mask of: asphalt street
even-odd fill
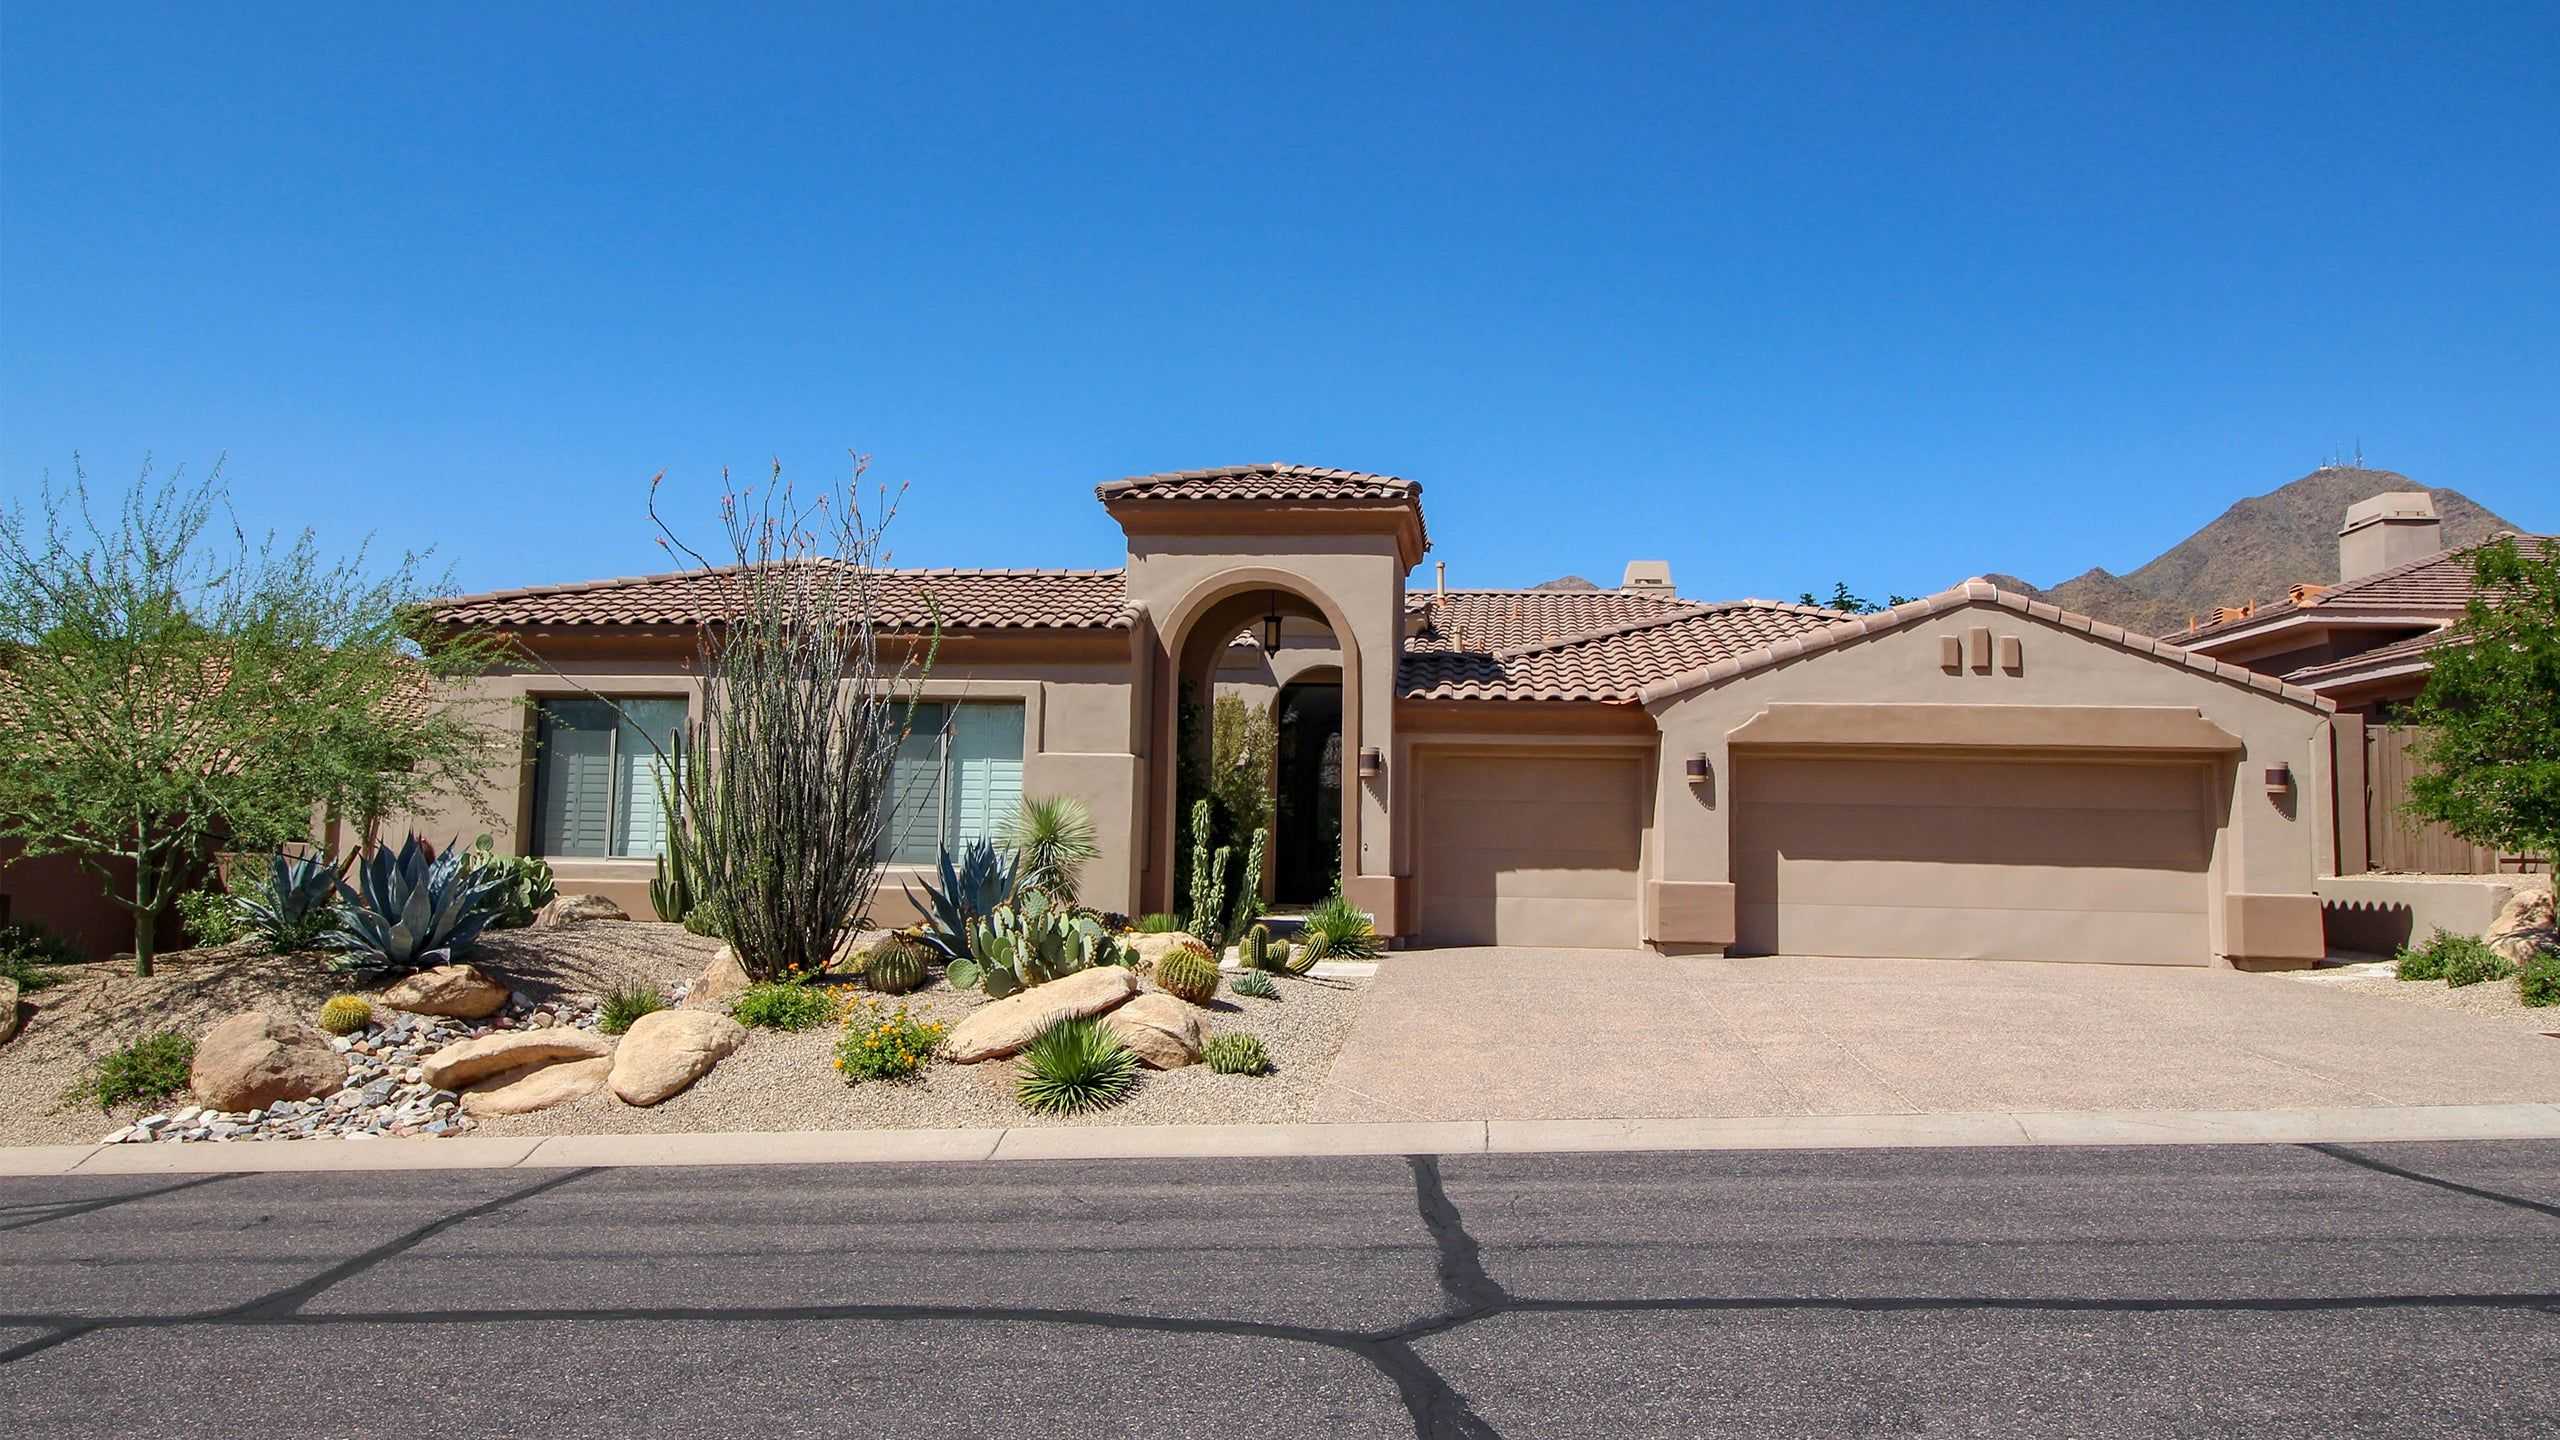
[[[12,1436],[1534,1436],[2548,1436],[2560,1432],[2560,1142],[1824,1151],[50,1178],[0,1181],[0,1430]]]

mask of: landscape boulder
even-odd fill
[[[474,1020],[494,1015],[508,1003],[510,990],[471,965],[459,963],[436,967],[406,976],[383,993],[382,1003],[388,1008],[419,1014]]]
[[[725,1009],[728,1003],[746,990],[752,982],[732,947],[724,943],[686,992],[685,1005],[691,1008]]]
[[[229,1113],[258,1110],[282,1101],[297,1101],[335,1092],[347,1083],[348,1065],[322,1032],[286,1015],[265,1011],[250,1011],[230,1016],[198,1040],[189,1074],[192,1093],[206,1108]]]
[[[17,1033],[21,1023],[18,1012],[21,995],[19,983],[0,977],[0,1043],[5,1043]]]
[[[422,1081],[435,1089],[458,1089],[491,1076],[526,1067],[602,1057],[613,1053],[614,1040],[592,1031],[566,1026],[531,1030],[501,1031],[447,1045],[421,1063]]]
[[[2507,901],[2484,935],[2490,948],[2512,963],[2523,965],[2545,950],[2560,951],[2560,922],[2555,922],[2554,891],[2548,887],[2520,890]]]
[[[627,921],[630,917],[620,905],[604,896],[592,894],[561,894],[537,911],[531,928],[554,928],[567,925],[595,921]]]
[[[943,1054],[957,1063],[972,1063],[1015,1054],[1058,1020],[1100,1015],[1124,1004],[1139,990],[1136,972],[1118,965],[1093,966],[982,1006],[957,1024],[942,1043]]]
[[[1164,993],[1147,993],[1103,1015],[1102,1024],[1146,1066],[1160,1070],[1182,1068],[1199,1060],[1208,1037],[1200,1009]]]
[[[1138,957],[1138,969],[1149,970],[1171,950],[1182,945],[1198,945],[1205,951],[1208,947],[1196,937],[1184,931],[1141,933],[1126,937],[1129,947]]]
[[[746,1041],[747,1030],[728,1016],[700,1010],[662,1010],[642,1017],[631,1026],[616,1051],[607,1080],[614,1094],[629,1105],[653,1106],[683,1092]]]
[[[613,1062],[609,1056],[531,1066],[494,1075],[472,1085],[462,1093],[461,1110],[476,1119],[529,1113],[588,1096],[604,1086]]]

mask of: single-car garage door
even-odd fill
[[[1640,944],[1639,870],[1642,824],[1642,765],[1631,757],[1426,754],[1419,768],[1421,929],[1427,944],[1633,948]]]
[[[2207,906],[2211,829],[2204,816],[2207,773],[2201,766],[1908,758],[1745,757],[1736,762],[1733,860],[1738,950],[1744,953],[2210,964]]]

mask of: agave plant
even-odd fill
[[[969,931],[969,955],[950,961],[945,976],[955,989],[981,988],[993,999],[1116,959],[1121,947],[1094,916],[1076,912],[1039,891],[1027,891],[1014,901],[999,906]]]
[[[918,901],[910,889],[907,897],[926,918],[927,927],[921,938],[948,961],[970,958],[972,929],[1015,895],[1017,865],[993,843],[982,839],[972,844],[957,863],[948,848],[939,855],[940,888],[930,881],[923,882],[927,898]]]
[[[355,866],[359,887],[338,886],[343,911],[329,941],[346,952],[338,968],[395,975],[443,964],[470,946],[503,908],[510,878],[506,873],[470,867],[464,851],[449,847],[439,855],[412,832],[397,853],[380,843]]]
[[[330,931],[337,921],[336,911],[341,887],[339,869],[311,855],[288,855],[280,851],[270,855],[268,869],[255,888],[232,898],[247,927],[279,954],[306,947]]]

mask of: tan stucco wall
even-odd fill
[[[1130,839],[1144,797],[1141,763],[1132,746],[1133,708],[1125,634],[1049,642],[1013,637],[983,642],[947,636],[932,672],[920,685],[923,699],[1019,701],[1025,707],[1024,793],[1075,796],[1091,809],[1102,854],[1085,871],[1081,897],[1099,909],[1132,910],[1140,856]],[[685,670],[690,643],[670,638],[648,646],[618,645],[610,655],[578,653],[592,647],[584,638],[535,648],[547,668],[485,677],[457,690],[457,702],[490,706],[526,736],[519,759],[494,765],[483,777],[477,807],[461,797],[386,821],[385,832],[395,836],[410,828],[439,843],[489,832],[500,851],[518,854],[532,814],[531,699],[668,695],[698,706],[699,688]],[[606,894],[638,918],[649,918],[647,886],[656,872],[652,860],[550,857],[564,891]],[[929,871],[892,865],[885,873],[872,918],[889,925],[916,918],[903,889]]]
[[[1648,908],[1717,914],[1721,899],[1693,887],[1731,884],[1731,782],[1738,757],[1728,735],[1774,704],[2181,707],[2239,738],[2238,756],[2213,762],[2220,778],[2213,809],[2211,936],[2216,955],[2225,955],[2234,897],[2292,896],[2316,910],[2314,879],[2333,868],[2329,719],[2312,706],[2202,674],[2176,661],[2139,654],[1984,600],[1894,630],[1659,701],[1651,706],[1663,734],[1656,812],[1661,835],[1654,879],[1671,888]],[[2020,667],[1974,666],[1973,629],[2019,640]],[[2278,923],[2275,906],[2250,901],[2249,929],[2301,946],[2300,925]],[[2283,805],[2269,798],[2261,772],[2280,763],[2290,767],[2295,784]],[[1705,755],[1713,778],[1693,787],[1683,772],[1687,756]],[[1960,663],[1951,670],[1943,664],[1948,638],[1956,639]],[[2164,731],[2193,728],[2164,715]]]

